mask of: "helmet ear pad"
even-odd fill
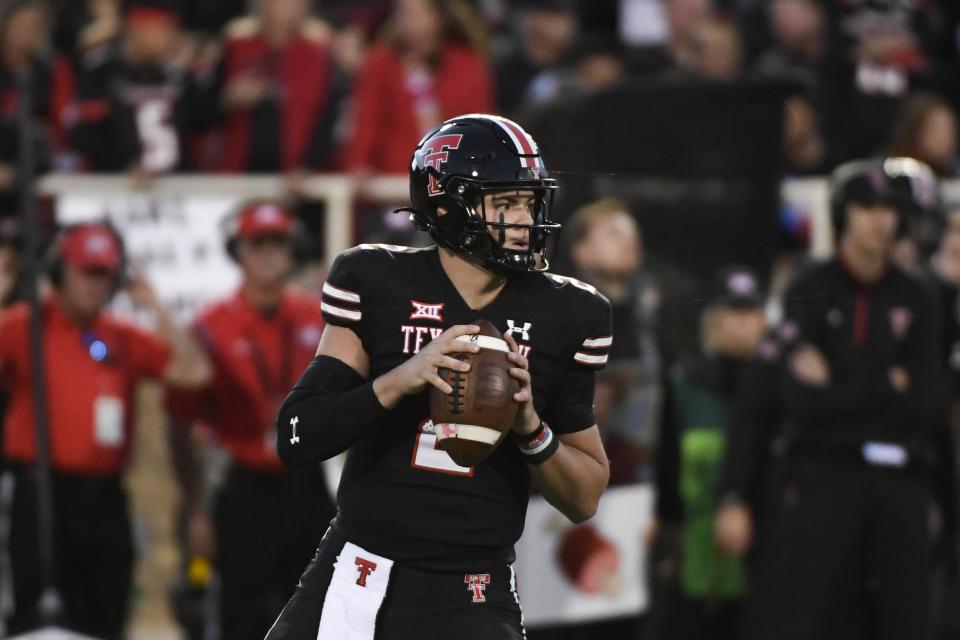
[[[474,185],[453,177],[444,185],[441,193],[431,198],[434,211],[433,215],[439,238],[455,238],[458,245],[470,247],[473,252],[488,256],[493,252],[494,239],[488,231],[484,215],[482,189]]]

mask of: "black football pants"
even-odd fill
[[[122,637],[127,615],[132,575],[133,551],[126,496],[119,477],[99,477],[54,473],[52,480],[54,529],[55,577],[64,605],[64,618],[57,623],[79,633],[109,640]],[[8,623],[9,632],[17,634],[43,625],[37,614],[37,603],[42,588],[40,571],[39,536],[37,520],[36,477],[32,466],[15,466],[12,471],[15,479],[11,517],[9,548],[13,576],[15,611]]]
[[[394,564],[390,572],[386,593],[375,616],[377,631],[368,640],[523,640],[525,636],[512,568],[506,565],[490,569],[485,587],[479,594],[470,588],[464,573],[431,572]],[[339,561],[349,564],[353,559],[340,554],[346,542],[344,537],[331,528],[324,537],[313,560],[303,574],[294,593],[265,640],[343,640],[318,635],[325,600],[334,588],[361,590],[352,580],[333,587],[334,565]],[[358,569],[357,578],[362,580]]]
[[[744,618],[746,640],[921,640],[927,638],[930,567],[929,490],[927,481],[915,471],[870,466],[854,460],[810,455],[786,459],[776,473],[766,516],[758,541]]]

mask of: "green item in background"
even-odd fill
[[[740,598],[745,589],[745,569],[741,560],[737,557],[718,549],[714,541],[713,528],[716,511],[715,489],[717,476],[723,457],[725,435],[720,429],[695,429],[684,432],[681,442],[681,467],[680,490],[685,512],[682,583],[685,592],[692,598],[714,600]]]
[[[715,600],[740,598],[745,590],[745,568],[739,558],[718,549],[714,543],[713,528],[717,504],[716,488],[724,453],[726,438],[725,428],[733,400],[692,376],[682,367],[675,367],[670,374],[670,381],[676,401],[676,411],[680,441],[680,466],[679,489],[684,511],[682,587],[690,598]]]

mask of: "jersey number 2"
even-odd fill
[[[432,422],[428,419],[421,424],[415,439],[411,464],[413,468],[453,475],[471,477],[475,474],[473,467],[463,467],[454,462],[446,452],[437,446],[437,440]]]

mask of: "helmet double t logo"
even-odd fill
[[[423,148],[424,154],[424,163],[434,169],[439,173],[441,164],[448,159],[448,149],[458,149],[463,136],[459,134],[444,135],[436,136],[426,142]],[[429,196],[435,196],[443,192],[434,174],[429,175],[427,191]]]

